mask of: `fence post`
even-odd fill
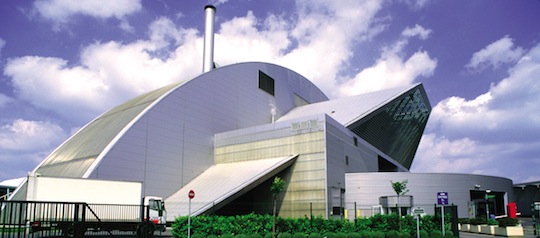
[[[358,218],[357,213],[357,204],[355,200],[354,205],[354,222],[356,226],[357,224],[357,216]]]
[[[312,202],[310,202],[310,227],[312,231],[313,229],[313,224],[312,226],[313,221],[313,217],[312,206]]]

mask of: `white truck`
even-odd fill
[[[32,232],[40,232],[53,230],[60,231],[66,236],[82,237],[87,231],[102,232],[107,232],[112,235],[111,231],[131,231],[140,236],[151,237],[156,230],[164,231],[166,227],[166,211],[163,198],[151,196],[142,197],[142,183],[136,182],[67,178],[47,177],[28,175],[26,202],[29,204],[25,209],[26,219],[32,228]]]

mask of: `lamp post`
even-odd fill
[[[487,188],[485,196],[486,204],[486,222],[489,222],[489,217],[490,219],[489,212],[489,193],[492,191],[488,189]]]

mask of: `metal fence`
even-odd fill
[[[23,237],[52,237],[65,236],[69,237],[100,236],[136,235],[146,237],[152,236],[155,228],[149,218],[149,208],[138,205],[110,205],[77,203],[55,202],[17,201],[0,201],[0,238]]]

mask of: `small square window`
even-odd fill
[[[274,79],[269,76],[261,71],[259,71],[259,88],[268,93],[274,96]]]

